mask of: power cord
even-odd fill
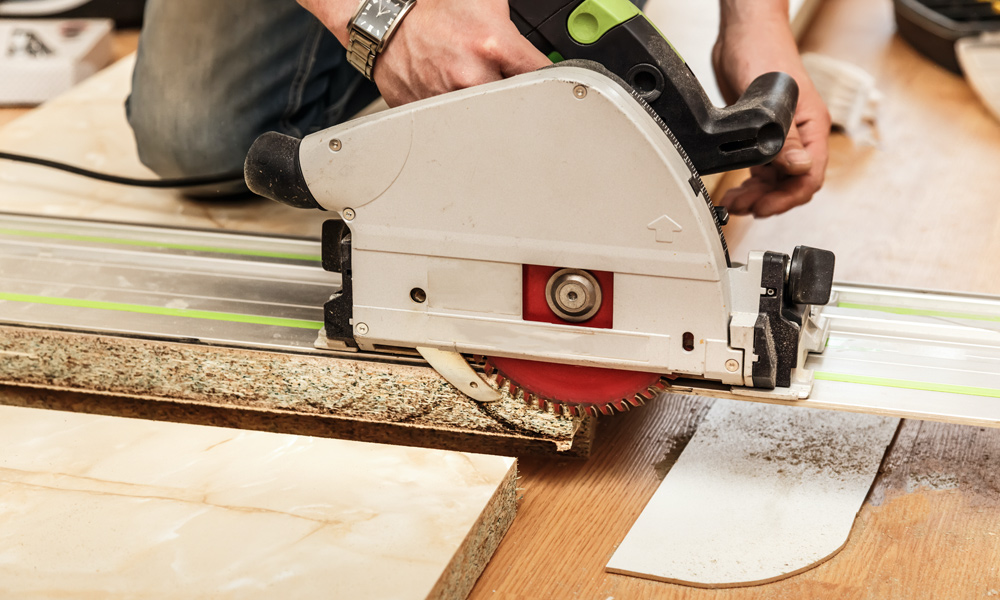
[[[243,181],[244,177],[242,172],[238,172],[187,178],[161,179],[139,179],[119,176],[93,171],[79,167],[47,159],[5,152],[0,152],[0,159],[50,168],[101,181],[117,184],[137,187],[171,189],[195,187]]]

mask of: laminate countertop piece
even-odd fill
[[[718,399],[607,565],[612,572],[709,588],[744,586],[770,582],[802,572],[833,556],[845,544],[900,421],[894,418]]]
[[[500,457],[33,409],[0,405],[0,596],[7,598],[41,597],[218,598],[464,598],[515,514],[515,459]]]

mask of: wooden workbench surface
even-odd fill
[[[626,415],[602,419],[593,457],[586,463],[525,459],[520,462],[522,498],[519,515],[474,590],[473,599],[499,597],[617,599],[654,598],[872,598],[991,598],[1000,594],[1000,430],[905,421],[883,464],[883,470],[843,551],[816,569],[780,582],[751,588],[709,591],[604,573],[604,566],[711,404],[708,400],[670,396]],[[836,251],[838,280],[1000,294],[1000,125],[988,116],[963,80],[927,62],[895,35],[890,1],[827,0],[803,41],[803,50],[823,53],[860,65],[878,78],[884,97],[878,148],[857,146],[844,136],[834,136],[827,186],[810,205],[783,216],[761,221],[734,219],[728,234],[735,260],[758,248],[789,252],[799,243]]]

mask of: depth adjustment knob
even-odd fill
[[[599,283],[595,277],[587,271],[576,269],[561,269],[553,274],[547,282],[545,295],[548,306],[559,318],[571,322],[583,322],[593,317],[601,309],[602,295]]]
[[[787,297],[790,302],[797,304],[824,305],[828,303],[831,295],[835,263],[835,254],[830,251],[804,246],[797,246],[794,251],[788,269],[786,287]]]

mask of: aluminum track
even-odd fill
[[[329,353],[312,347],[322,323],[322,306],[340,284],[340,276],[321,270],[320,243],[315,240],[0,214],[0,324],[312,354]],[[806,367],[815,372],[815,386],[809,399],[791,402],[746,396],[745,391],[702,381],[676,380],[671,391],[686,393],[989,426],[1000,427],[1000,298],[995,297],[840,284],[835,287],[835,298],[822,312],[831,322],[830,338],[824,353],[810,356]],[[394,361],[417,362],[410,357],[383,357]]]

